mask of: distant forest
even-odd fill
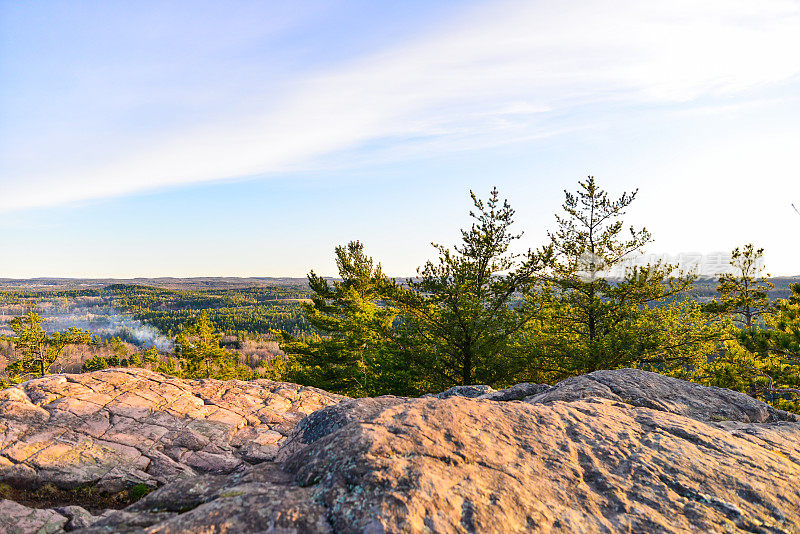
[[[30,290],[31,280],[15,284],[28,288],[0,291],[0,373],[20,357],[10,324],[13,319],[34,312],[42,318],[41,327],[46,332],[65,331],[70,328],[82,329],[90,334],[91,342],[69,344],[62,349],[53,370],[76,372],[123,365],[145,365],[166,372],[174,372],[176,368],[175,339],[203,312],[219,335],[217,343],[227,351],[233,370],[228,375],[244,379],[270,376],[270,364],[283,355],[271,332],[275,330],[287,331],[299,336],[311,335],[314,331],[300,305],[311,294],[305,279],[284,279],[282,285],[252,286],[252,279],[204,279],[200,285],[196,279],[178,281],[170,278],[171,287],[191,289],[171,289],[141,285],[113,284],[101,288],[65,289],[79,287],[86,282],[79,280],[57,280]],[[210,289],[194,289],[199,285]],[[6,280],[7,287],[14,284]]]
[[[64,312],[79,307],[88,310],[95,306],[110,306],[132,315],[134,319],[153,326],[166,336],[173,336],[187,320],[202,310],[206,310],[217,328],[229,333],[244,332],[267,334],[275,328],[297,333],[310,332],[310,326],[298,303],[309,298],[311,293],[306,283],[298,280],[296,284],[281,286],[267,286],[197,290],[166,289],[142,285],[113,284],[100,289],[72,289],[49,291],[0,291],[0,314],[7,317],[27,311],[40,309]]]

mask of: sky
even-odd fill
[[[525,231],[520,247],[542,246],[567,191],[590,174],[613,196],[639,189],[625,222],[648,228],[655,239],[646,252],[671,259],[701,256],[706,270],[719,263],[719,254],[750,242],[766,249],[766,269],[773,275],[800,275],[800,212],[800,133],[800,1],[562,1],[247,2],[241,1],[0,2],[0,277],[304,276],[309,270],[334,275],[333,247],[358,238],[389,275],[406,276],[435,255],[430,242],[454,244],[469,221],[470,189],[484,198],[495,185],[516,210],[516,229]]]

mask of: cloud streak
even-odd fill
[[[534,2],[482,5],[413,40],[340,63],[328,70],[279,79],[270,88],[230,86],[207,108],[209,120],[182,127],[161,128],[157,121],[150,127],[132,131],[123,123],[108,136],[95,135],[96,146],[88,147],[81,157],[64,160],[47,154],[59,154],[70,140],[55,136],[31,137],[0,153],[0,212],[122,195],[161,188],[303,170],[319,164],[321,158],[381,141],[393,146],[409,145],[406,155],[486,146],[528,140],[590,126],[596,118],[591,109],[655,105],[689,107],[694,99],[721,99],[738,106],[748,90],[789,81],[800,72],[800,11],[797,2],[723,1],[715,2],[572,2],[553,4]],[[254,60],[247,68],[257,70],[261,66]]]

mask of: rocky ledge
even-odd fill
[[[81,375],[55,375],[0,392],[0,480],[22,491],[48,484],[66,491],[90,485],[104,491],[119,491],[139,482],[159,488],[122,510],[89,510],[68,501],[49,508],[32,508],[11,500],[0,501],[0,531],[11,532],[300,532],[800,532],[800,419],[736,392],[697,385],[639,370],[599,371],[554,385],[521,384],[499,392],[484,386],[463,387],[418,399],[391,397],[347,399],[310,388],[267,381],[245,382],[187,381],[139,370],[110,370]]]

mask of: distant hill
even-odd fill
[[[189,277],[185,278],[169,277],[159,277],[157,278],[136,278],[124,279],[102,278],[89,278],[85,279],[75,278],[46,278],[16,279],[0,278],[0,290],[53,291],[101,288],[114,284],[141,285],[165,289],[186,290],[234,289],[248,287],[285,286],[307,286],[307,278],[275,277]]]

